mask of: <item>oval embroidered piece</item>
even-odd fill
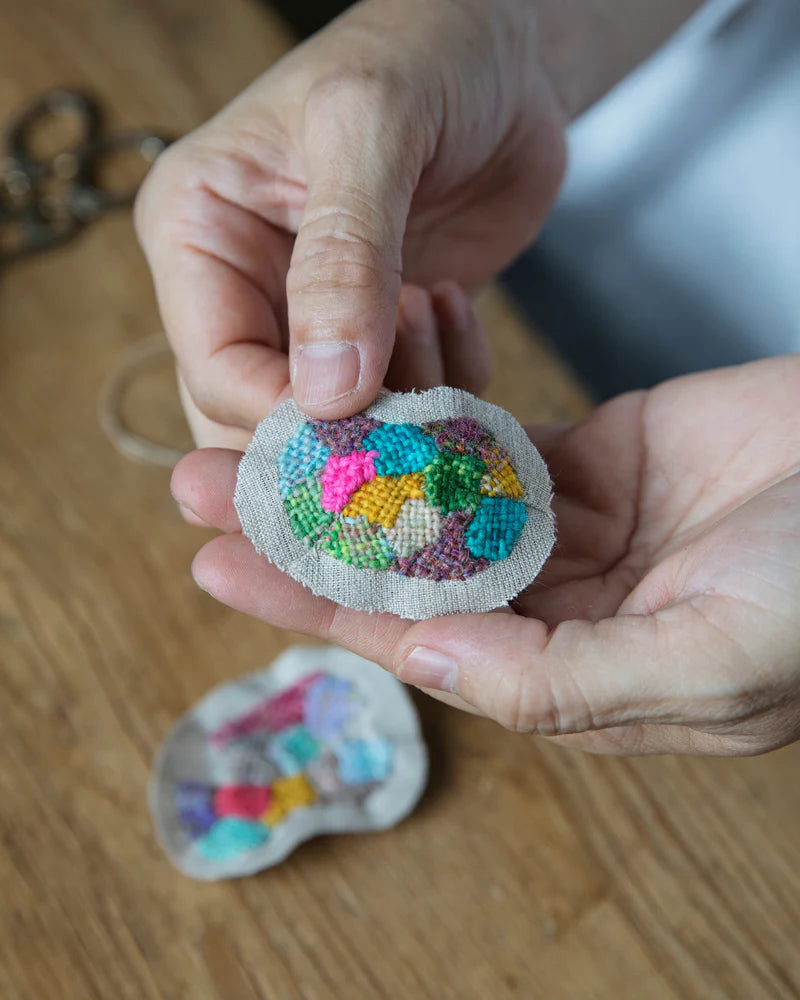
[[[261,423],[240,465],[235,501],[244,532],[264,555],[315,593],[353,608],[393,612],[409,619],[450,613],[488,610],[503,605],[534,579],[552,549],[554,538],[550,480],[543,460],[512,415],[461,390],[441,388],[422,393],[383,395],[364,413],[338,421],[310,420],[288,400]]]
[[[384,829],[398,822],[413,809],[427,781],[427,756],[413,704],[403,684],[371,662],[334,646],[301,647],[287,649],[269,668],[214,689],[176,724],[156,758],[148,795],[158,839],[175,865],[188,876],[208,880],[244,875],[281,862],[300,842],[322,833]]]

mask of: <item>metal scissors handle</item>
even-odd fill
[[[103,133],[101,108],[91,96],[73,89],[56,89],[37,98],[10,123],[5,133],[5,157],[0,166],[0,264],[58,245],[73,237],[91,220],[108,211],[132,204],[139,182],[118,188],[111,186],[103,179],[103,172],[110,159],[121,153],[134,152],[149,166],[171,140],[150,130],[140,129],[115,133]],[[71,117],[78,126],[73,141],[54,153],[39,156],[34,148],[35,133],[45,128],[48,119],[56,118]]]

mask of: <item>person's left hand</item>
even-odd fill
[[[652,390],[618,397],[572,428],[540,427],[531,434],[547,461],[555,484],[558,544],[544,571],[509,610],[409,622],[391,615],[356,612],[320,598],[278,571],[243,538],[232,502],[239,452],[210,449],[189,454],[174,471],[173,494],[202,520],[227,532],[200,550],[192,567],[197,584],[221,601],[270,623],[312,634],[350,648],[448,702],[484,714],[517,731],[541,734],[593,752],[741,755],[767,751],[800,738],[800,355],[672,380]]]

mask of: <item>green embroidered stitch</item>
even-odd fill
[[[440,508],[442,513],[446,514],[465,509],[476,509],[482,501],[481,481],[487,470],[484,462],[470,455],[441,453],[425,470],[426,497],[430,503]]]
[[[284,502],[284,507],[290,520],[291,528],[295,536],[312,544],[327,526],[333,522],[337,515],[323,510],[321,504],[322,488],[319,482],[309,477],[294,490],[290,496]]]
[[[319,542],[320,547],[331,555],[345,563],[360,569],[385,569],[390,566],[394,558],[383,531],[379,526],[370,524],[362,514],[355,518],[344,518],[335,523]]]

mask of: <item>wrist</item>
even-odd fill
[[[702,0],[673,0],[668,4],[642,0],[515,0],[521,6],[535,6],[537,17],[537,51],[540,64],[567,116],[574,118],[596,101],[668,39],[691,14],[701,6]]]

